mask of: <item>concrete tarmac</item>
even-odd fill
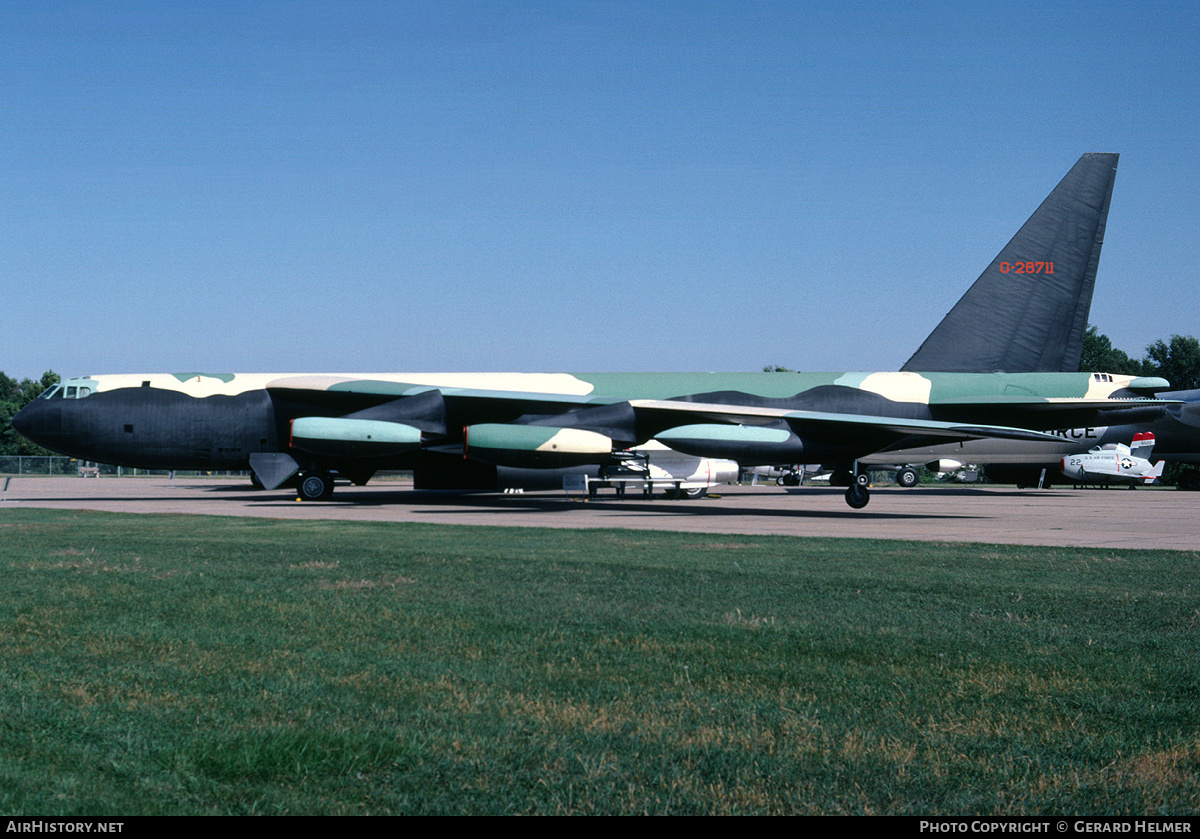
[[[384,480],[365,487],[339,485],[331,502],[299,502],[291,491],[254,491],[246,479],[138,477],[100,478],[13,476],[0,497],[0,512],[21,507],[299,519],[331,519],[353,521],[401,521],[475,525],[578,528],[623,528],[756,535],[819,536],[1090,547],[1104,549],[1155,548],[1194,551],[1199,541],[1194,523],[1200,495],[1167,488],[1019,490],[1011,487],[874,487],[869,507],[856,511],[846,506],[841,489],[821,487],[732,486],[715,488],[715,496],[695,500],[649,499],[633,493],[620,500],[604,489],[595,500],[568,499],[562,492],[470,495],[414,491],[408,483]]]

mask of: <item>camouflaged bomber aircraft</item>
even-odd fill
[[[695,457],[735,460],[744,466],[822,462],[851,473],[846,502],[856,509],[868,504],[867,478],[857,461],[876,452],[988,438],[1035,442],[1054,439],[1033,429],[1096,425],[1105,412],[1164,403],[1144,397],[1169,387],[1164,380],[1105,374],[916,372],[910,368],[895,373],[704,373],[198,374],[114,375],[68,379],[27,406],[12,420],[15,430],[44,447],[82,459],[147,469],[252,469],[256,480],[270,489],[295,483],[303,500],[329,499],[337,476],[362,486],[380,469],[412,469],[416,488],[499,489],[505,470],[559,470],[621,462],[631,449],[652,440]],[[1093,278],[1104,224],[1095,220],[1099,200],[1105,216],[1112,181],[1087,177],[1077,185],[1067,177],[981,276],[1013,273],[1075,285]],[[925,353],[967,351],[964,336],[990,346],[998,330],[1025,347],[1047,344],[1030,330],[1048,317],[1031,315],[1028,300],[1010,310],[990,312],[986,324],[958,323],[921,346]],[[1115,155],[1084,167],[1091,173],[1115,166]]]
[[[280,487],[299,474],[299,497],[312,501],[330,497],[335,474],[362,486],[380,469],[413,469],[417,488],[497,489],[497,467],[558,469],[609,462],[650,439],[693,456],[734,460],[743,465],[806,462],[853,464],[859,457],[888,448],[989,437],[1017,440],[1051,439],[1031,428],[1088,424],[1106,410],[1159,402],[1138,396],[1166,386],[1162,380],[1092,374],[976,374],[888,372],[882,373],[537,374],[529,373],[337,375],[205,374],[112,375],[66,380],[26,407],[12,421],[18,432],[47,448],[82,459],[148,469],[251,469],[267,488]],[[846,503],[861,509],[869,499],[865,472],[847,489]]]

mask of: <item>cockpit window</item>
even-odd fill
[[[55,384],[41,394],[39,398],[44,399],[68,398],[72,399],[79,398],[83,398],[94,392],[91,386],[81,384],[73,385]]]

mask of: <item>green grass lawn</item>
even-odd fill
[[[574,813],[1183,814],[1200,812],[1200,569],[1196,553],[907,543],[878,541],[133,515],[9,509],[0,514],[0,810],[13,815]]]

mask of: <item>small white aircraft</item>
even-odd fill
[[[1155,443],[1155,435],[1150,432],[1137,432],[1129,446],[1120,443],[1094,447],[1087,453],[1066,456],[1061,461],[1061,471],[1068,479],[1081,483],[1107,484],[1112,483],[1128,483],[1132,489],[1138,482],[1151,483],[1163,473],[1164,461],[1152,465],[1148,459]]]

